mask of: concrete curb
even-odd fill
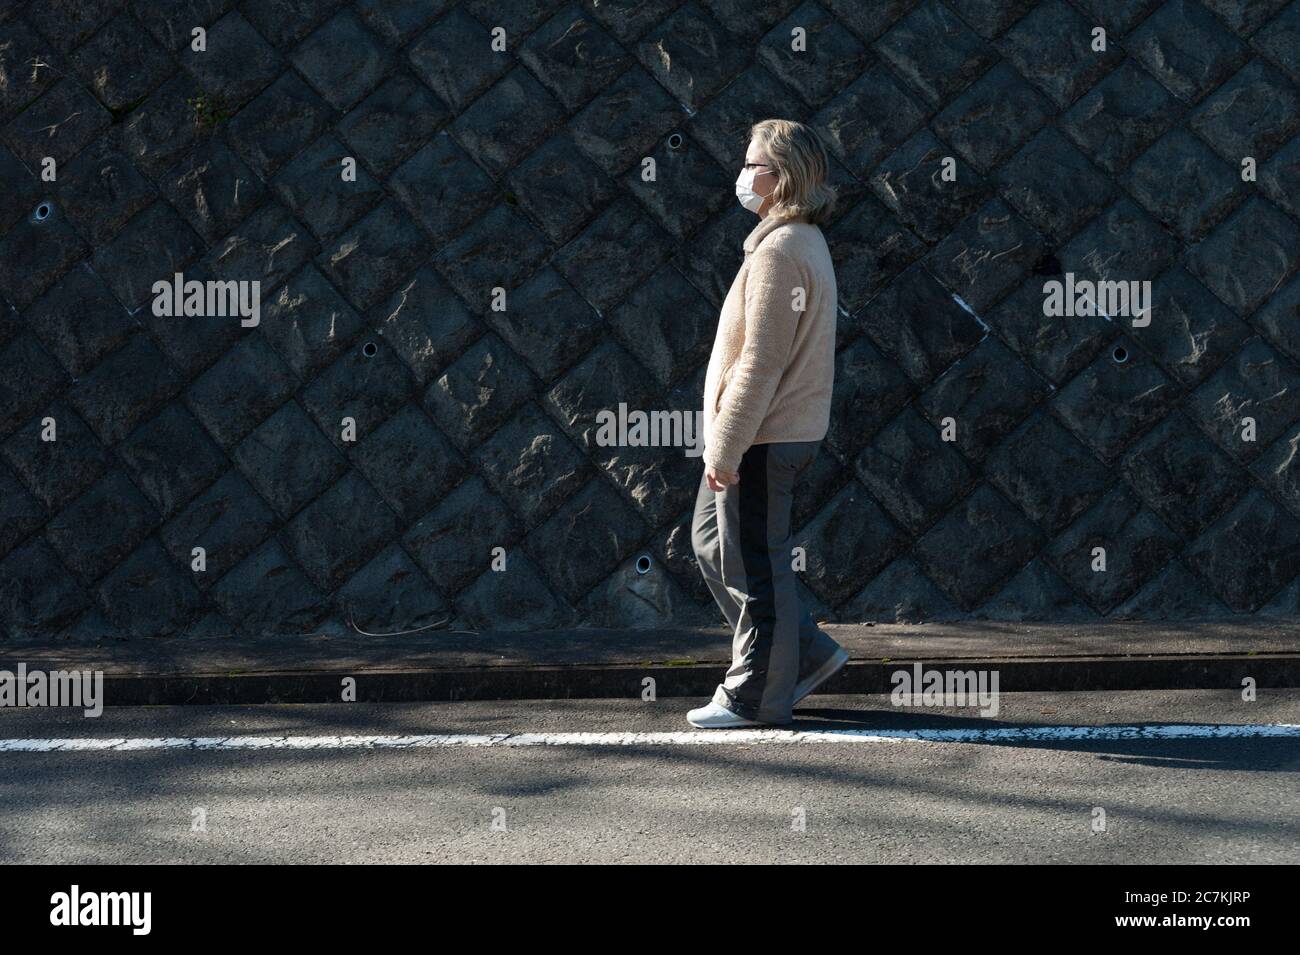
[[[354,679],[357,702],[399,702],[554,699],[639,698],[652,678],[657,698],[709,697],[726,669],[719,664],[651,664],[458,667],[394,670],[196,673],[105,673],[105,705],[197,705],[340,702],[345,679]],[[1023,692],[1217,689],[1239,691],[1248,677],[1260,688],[1300,687],[1300,653],[1227,656],[1190,655],[1137,657],[891,660],[887,662],[854,661],[817,692],[823,694],[887,694],[893,687],[892,674],[901,669],[911,672],[917,662],[927,669],[997,671],[1001,692]]]

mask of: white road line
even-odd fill
[[[695,745],[725,745],[767,743],[866,743],[901,742],[1012,743],[1018,742],[1259,738],[1300,738],[1300,724],[1154,724],[1105,726],[1053,726],[953,729],[816,729],[810,730],[748,729],[660,732],[582,732],[414,735],[396,736],[278,736],[0,739],[0,752],[138,751],[167,749],[232,750],[406,749],[412,748],[476,747]]]

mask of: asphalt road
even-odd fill
[[[903,710],[881,697],[812,697],[797,711],[804,741],[759,738],[745,743],[719,742],[716,731],[691,731],[682,714],[703,700],[447,703],[412,705],[109,708],[96,720],[58,710],[0,710],[0,861],[41,863],[136,862],[805,862],[1296,863],[1300,851],[1300,736],[1264,737],[926,740],[870,738],[887,730],[1166,725],[1267,724],[1300,725],[1300,690],[1265,690],[1250,704],[1231,692],[1004,694],[996,720],[965,710]],[[5,751],[3,740],[171,738],[136,749]],[[183,740],[253,737],[282,742],[264,749],[192,748]],[[679,733],[684,737],[594,739],[504,734]],[[372,746],[357,737],[426,737],[421,745]],[[826,730],[848,730],[859,739],[827,739]]]

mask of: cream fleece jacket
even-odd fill
[[[721,470],[736,472],[742,455],[754,443],[822,440],[828,430],[834,374],[837,292],[834,267],[821,228],[802,219],[776,220],[769,216],[761,220],[744,242],[745,259],[724,301],[706,377],[704,396],[704,463]]]

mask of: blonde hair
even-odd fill
[[[812,129],[802,123],[781,119],[766,119],[751,126],[750,139],[757,139],[769,157],[779,177],[768,213],[778,218],[801,217],[814,224],[823,223],[831,217],[836,201],[836,192],[827,183],[829,164],[823,145]]]

